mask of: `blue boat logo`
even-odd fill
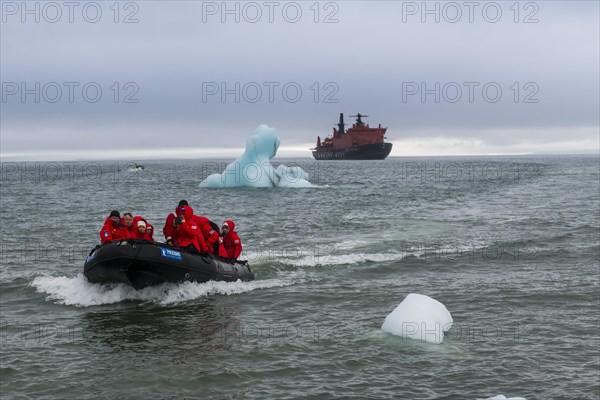
[[[93,253],[89,255],[86,259],[86,262],[89,262],[95,258],[96,254],[95,250]]]
[[[182,260],[181,252],[165,248],[160,248],[161,252],[161,256],[166,257],[164,258],[169,258],[178,260]]]

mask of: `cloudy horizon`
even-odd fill
[[[282,141],[278,157],[309,157],[317,136],[329,136],[341,112],[349,123],[356,112],[368,114],[368,124],[388,126],[387,139],[395,144],[391,156],[554,154],[599,154],[599,4],[591,1],[513,2],[188,2],[2,2],[0,66],[2,86],[0,122],[2,160],[142,159],[236,157],[253,131],[263,123],[275,128]]]

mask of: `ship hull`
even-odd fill
[[[351,147],[344,149],[322,148],[318,148],[312,152],[313,156],[316,160],[381,160],[386,158],[390,154],[392,147],[392,143],[377,143]]]

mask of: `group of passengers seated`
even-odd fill
[[[153,236],[153,226],[148,223],[147,220],[139,216],[133,217],[132,213],[125,213],[122,218],[118,210],[113,210],[106,219],[100,233],[101,243],[124,240],[127,239],[136,239],[154,241]]]
[[[222,225],[221,229],[214,223],[204,216],[196,215],[186,200],[181,200],[173,213],[167,216],[163,229],[166,245],[181,248],[194,252],[211,254],[226,258],[237,259],[242,251],[242,245],[239,237],[235,230],[235,223],[231,220],[226,220]],[[134,216],[130,213],[125,213],[122,218],[118,210],[113,210],[107,218],[100,232],[101,243],[133,239],[154,242],[153,234],[154,230],[152,225],[144,218],[140,216]]]

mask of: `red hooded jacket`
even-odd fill
[[[147,223],[146,231],[150,241],[154,241],[153,235],[154,231],[153,225]]]
[[[223,223],[229,225],[229,231],[227,235],[223,237],[223,244],[229,258],[237,259],[242,251],[242,246],[241,241],[236,231],[234,231],[235,227],[235,223],[231,220],[227,220]]]
[[[180,247],[186,247],[192,244],[199,252],[206,253],[209,249],[205,242],[200,228],[197,223],[193,214],[193,209],[188,206],[181,206],[183,207],[178,207],[181,214],[186,219],[175,229]]]
[[[129,234],[127,228],[123,226],[121,222],[116,223],[109,218],[111,217],[107,217],[99,233],[101,241],[101,243],[123,240],[129,238]]]
[[[208,253],[213,254],[215,253],[215,243],[219,243],[219,232],[213,228],[211,224],[209,219],[203,216],[194,215],[194,219],[201,231],[205,242],[208,248]]]
[[[144,229],[144,233],[141,233],[138,228],[138,222],[142,221],[145,223],[146,227],[150,225],[147,222],[143,217],[139,216],[135,216],[133,219],[131,232],[130,234],[130,238],[133,239],[152,241],[153,241],[152,237],[146,231],[146,229]]]
[[[170,213],[165,220],[165,224],[163,228],[163,233],[166,241],[172,240],[174,245],[178,246],[177,236],[177,232],[173,225],[173,222],[180,211],[178,211],[179,206],[175,211],[175,213]]]

